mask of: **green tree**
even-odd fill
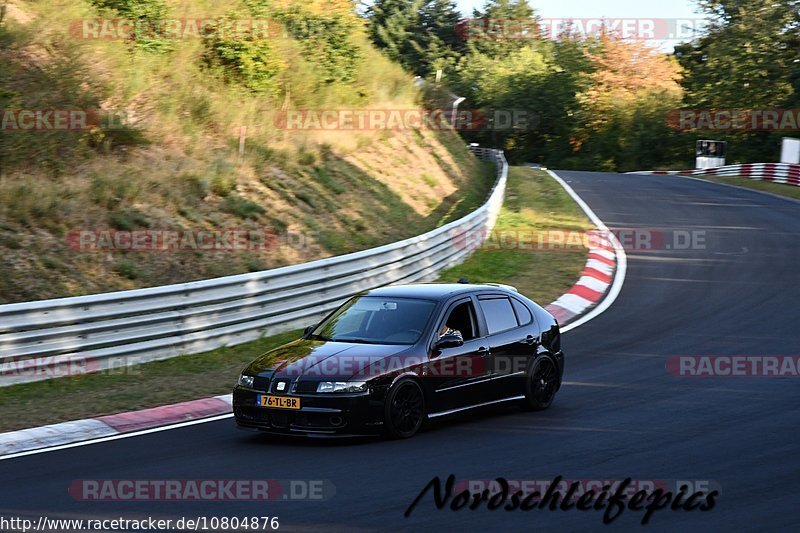
[[[501,58],[519,49],[527,46],[539,37],[535,29],[538,22],[534,9],[529,5],[528,0],[488,0],[481,10],[473,9],[473,19],[469,22],[465,33],[471,46],[478,51],[493,57]],[[520,36],[515,33],[523,27],[530,29],[534,29]],[[469,29],[470,24],[478,29],[474,31]]]
[[[444,46],[451,50],[461,53],[466,52],[466,47],[464,42],[457,32],[457,26],[461,17],[456,4],[455,0],[426,0],[421,11],[421,22],[426,31],[440,40]]]
[[[423,63],[424,56],[425,36],[420,30],[422,26],[422,18],[421,14],[422,0],[377,0],[368,10],[367,15],[369,23],[368,32],[371,39],[376,46],[383,50],[389,58],[400,63],[407,69],[417,72]]]
[[[800,0],[702,0],[699,5],[710,16],[711,22],[705,34],[693,42],[676,47],[675,54],[685,71],[684,87],[686,91],[683,107],[705,109],[723,108],[744,109],[792,108],[800,107],[800,9]],[[777,156],[780,134],[765,132],[714,132],[715,138],[730,141],[729,153],[738,161],[760,161],[769,160]],[[709,132],[698,132],[696,136],[707,136]]]
[[[458,60],[467,50],[466,41],[458,34],[458,27],[460,15],[454,0],[426,0],[422,7],[420,20],[424,36],[421,45],[424,49],[424,56],[422,68],[418,70],[418,74],[425,76],[439,69],[446,70],[453,70]]]
[[[696,41],[676,47],[676,56],[687,72],[685,83],[687,104],[703,107],[764,107],[785,105],[798,93],[797,78],[800,66],[800,1],[796,0],[707,0],[701,2],[701,7],[713,17],[706,34]]]
[[[367,14],[369,22],[368,30],[372,41],[392,59],[402,64],[406,69],[424,77],[439,69],[453,68],[462,54],[466,51],[466,44],[458,32],[459,14],[454,0],[377,0],[369,9]]]
[[[468,134],[469,139],[485,145],[506,149],[510,158],[516,160],[533,157],[528,147],[535,146],[540,136],[541,110],[551,103],[543,101],[543,84],[554,71],[552,43],[539,42],[536,46],[522,47],[502,58],[474,50],[460,61],[457,72],[458,79],[454,87],[457,93],[468,98],[462,108],[481,109],[485,115],[486,121],[479,130]]]

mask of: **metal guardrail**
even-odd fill
[[[477,157],[495,162],[498,167],[498,178],[486,202],[474,212],[458,220],[421,235],[368,250],[265,271],[172,285],[84,296],[0,305],[0,386],[110,369],[216,349],[222,346],[239,344],[313,323],[352,296],[364,290],[390,284],[432,280],[443,269],[461,262],[480,244],[474,234],[493,227],[503,203],[508,167],[502,151],[470,147]]]

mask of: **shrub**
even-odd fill
[[[113,9],[123,17],[135,21],[131,41],[139,49],[151,52],[165,52],[171,50],[171,44],[159,35],[165,29],[152,22],[167,19],[168,9],[163,0],[91,0],[92,4],[101,9]]]
[[[305,166],[309,166],[315,164],[316,160],[316,156],[313,152],[307,151],[304,149],[300,149],[298,156],[298,163]]]
[[[210,171],[210,188],[213,193],[225,198],[236,189],[237,183],[237,178],[235,169],[229,162],[222,160],[216,160]]]
[[[34,186],[27,183],[22,183],[13,186],[3,191],[8,219],[30,227],[35,220],[45,220],[55,217],[58,210],[60,198],[57,192]]]
[[[120,275],[128,279],[134,280],[141,276],[136,267],[132,261],[128,260],[121,260],[116,263],[115,271]]]
[[[211,182],[211,191],[220,196],[225,197],[235,190],[237,182],[235,174],[215,174]]]
[[[217,31],[204,41],[205,49],[203,59],[205,67],[215,72],[228,82],[240,84],[254,93],[276,96],[280,91],[279,77],[285,68],[285,64],[278,56],[269,40],[252,34],[242,36],[242,31],[237,25],[239,18],[235,15],[229,15],[218,22]]]
[[[109,224],[115,229],[127,231],[143,228],[147,228],[151,227],[151,223],[146,214],[134,209],[119,211],[114,212],[109,215]]]
[[[362,57],[360,48],[353,42],[352,37],[357,26],[348,12],[344,14],[335,12],[322,14],[311,13],[296,4],[278,12],[277,17],[286,27],[289,33],[301,43],[304,58],[320,69],[321,81],[328,83],[353,81]]]
[[[123,175],[118,177],[100,176],[96,176],[92,178],[89,188],[89,198],[96,204],[104,207],[110,210],[114,209],[122,203],[131,200],[137,196],[139,192],[137,181],[130,176]]]
[[[195,174],[188,173],[181,176],[180,179],[185,189],[186,199],[189,203],[193,203],[197,200],[203,200],[210,190],[210,184],[208,180]]]
[[[254,219],[265,212],[264,208],[254,202],[236,195],[231,195],[225,198],[222,208],[224,211],[245,219],[249,218]]]

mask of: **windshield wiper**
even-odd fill
[[[337,338],[335,337],[328,340],[335,342],[347,342],[352,343],[369,344],[373,344],[373,342],[366,340],[362,339],[346,338]]]

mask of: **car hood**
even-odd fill
[[[349,379],[355,376],[372,377],[379,375],[381,368],[389,368],[385,363],[386,358],[408,351],[409,345],[381,345],[300,339],[264,353],[245,369],[246,374],[263,376],[275,379],[295,379],[299,377],[322,380]]]

